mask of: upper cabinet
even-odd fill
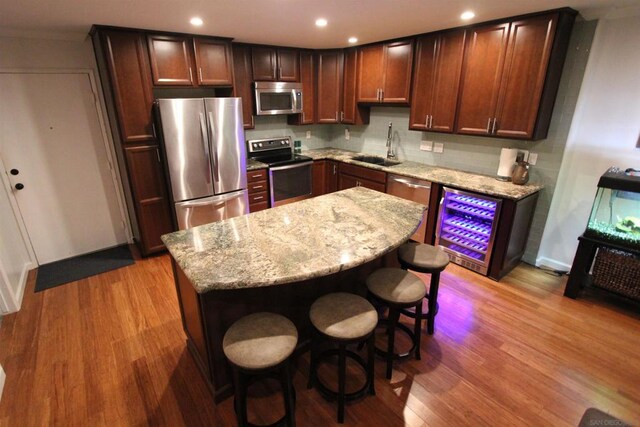
[[[229,42],[225,40],[162,35],[150,34],[147,38],[153,81],[154,86],[231,86],[233,83],[231,63],[231,48]]]
[[[358,81],[357,64],[358,52],[356,48],[353,48],[344,50],[343,73],[343,82],[341,123],[348,124],[360,125],[369,123],[370,109],[357,104],[356,95],[357,97],[357,79]]]
[[[465,30],[450,32],[420,37],[417,41],[415,67],[413,78],[409,128],[413,130],[444,132],[453,132],[462,63],[463,59]]]
[[[233,52],[234,82],[234,96],[242,98],[243,120],[244,129],[253,129],[255,125],[253,113],[254,109],[254,92],[252,86],[253,80],[251,60],[251,47],[245,45],[233,44],[232,48]]]
[[[275,81],[296,82],[300,81],[299,56],[298,50],[292,49],[268,47],[269,46],[254,46],[252,50],[252,62],[253,76],[256,81]]]
[[[546,137],[573,21],[575,13],[556,12],[551,14],[535,16],[505,23],[479,27],[468,30],[458,108],[456,133],[494,136],[524,139],[538,139]]]
[[[117,121],[120,135],[123,143],[134,143],[145,142],[154,140],[151,113],[153,98],[145,38],[142,33],[117,31],[102,31],[99,36],[108,70],[108,78],[111,83],[110,87],[118,119]]]
[[[358,90],[357,101],[363,103],[409,103],[409,98],[413,56],[413,39],[401,41],[366,46],[359,49],[358,56]]]
[[[342,84],[343,72],[343,52],[340,50],[332,50],[330,51],[320,51],[317,53],[318,73],[318,87],[317,112],[317,123],[325,124],[340,123],[343,115],[342,102],[342,96],[343,88]]]
[[[316,94],[316,77],[315,56],[313,51],[300,51],[300,81],[302,85],[303,97],[303,110],[301,114],[288,115],[288,123],[295,125],[315,124]]]

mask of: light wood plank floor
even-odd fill
[[[385,380],[383,362],[376,363],[376,395],[348,404],[345,425],[371,426],[532,425],[575,426],[587,407],[596,407],[636,425],[640,424],[640,315],[594,298],[571,300],[561,296],[566,278],[555,277],[523,264],[498,283],[451,264],[441,278],[440,305],[435,336],[423,338],[422,361],[408,360],[397,363],[391,381]],[[21,312],[4,317],[0,329],[0,363],[8,375],[0,407],[0,426],[35,425],[172,425],[236,425],[230,398],[216,406],[185,345],[168,255],[141,260],[125,268],[34,294],[34,274],[30,277]],[[322,399],[315,390],[307,390],[308,354],[294,360],[298,426],[322,426],[335,424],[335,405]],[[279,415],[282,402],[275,386],[254,388],[250,416],[255,422],[273,421]]]

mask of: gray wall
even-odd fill
[[[398,157],[402,160],[410,160],[432,165],[454,168],[489,175],[496,175],[500,150],[506,147],[525,149],[538,154],[537,165],[531,167],[531,181],[543,183],[545,187],[539,198],[524,258],[526,262],[534,265],[554,191],[566,143],[596,26],[597,21],[582,21],[575,24],[554,110],[548,137],[544,140],[529,142],[492,138],[465,136],[414,131],[408,130],[409,107],[372,107],[370,124],[363,126],[326,125],[304,126],[287,126],[285,116],[257,117],[255,130],[247,131],[247,139],[290,134],[294,139],[300,139],[304,148],[332,147],[380,155],[385,155],[388,122],[393,122],[393,135]],[[440,154],[419,150],[422,140],[444,143],[444,152]],[[350,140],[346,141],[344,135],[345,127],[350,129]],[[312,138],[307,140],[304,133],[311,129]]]

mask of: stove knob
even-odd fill
[[[281,141],[281,145],[286,145],[286,142],[285,141]]]
[[[259,143],[258,146],[261,147],[264,145],[261,143]]]

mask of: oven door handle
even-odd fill
[[[306,161],[304,162],[287,165],[282,166],[270,167],[270,171],[278,171],[291,169],[301,167],[308,166],[313,164],[313,161]]]

